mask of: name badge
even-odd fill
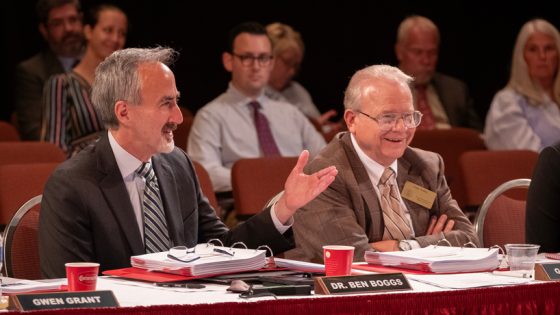
[[[79,292],[63,292],[49,293],[27,294],[20,294],[11,296],[10,306],[21,311],[41,310],[50,309],[85,308],[118,307],[119,305],[112,291],[83,291]]]
[[[403,189],[401,193],[401,196],[406,199],[422,206],[428,209],[431,209],[433,204],[436,197],[436,193],[423,187],[413,183],[408,180],[405,184]]]

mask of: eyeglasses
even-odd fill
[[[258,61],[259,66],[265,66],[269,65],[273,58],[273,56],[271,55],[264,54],[256,56],[255,56],[248,54],[241,55],[233,53],[232,54],[233,56],[239,58],[243,66],[248,67],[253,65],[255,61]]]
[[[203,243],[201,244],[197,244],[195,247],[189,248],[185,246],[176,246],[170,249],[167,255],[167,258],[187,263],[192,262],[201,258],[205,256],[212,256],[217,254],[221,254],[229,256],[234,256],[235,252],[232,250],[228,250],[217,248],[212,244]]]
[[[408,112],[400,114],[398,113],[387,113],[379,115],[376,117],[372,117],[372,116],[361,111],[357,110],[358,113],[362,114],[378,123],[379,127],[383,131],[388,131],[395,127],[398,119],[402,118],[404,126],[409,129],[411,128],[415,128],[421,123],[422,113],[418,111]]]

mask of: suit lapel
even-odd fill
[[[170,164],[159,155],[152,157],[154,168],[158,181],[161,196],[164,207],[169,231],[169,235],[173,243],[173,246],[179,245],[183,245],[182,229],[178,227],[183,221],[180,215],[181,211],[176,211],[179,207],[179,197],[178,192],[175,186],[177,182],[174,175]]]
[[[446,114],[451,125],[459,125],[461,121],[459,116],[457,117],[458,114],[455,106],[445,106],[445,104],[455,104],[454,100],[458,97],[455,95],[457,91],[447,84],[445,80],[439,73],[435,73],[432,82],[437,93],[443,108]]]
[[[104,195],[109,208],[114,215],[130,246],[133,255],[136,255],[145,253],[144,247],[140,232],[136,223],[136,219],[127,190],[125,186],[120,172],[113,153],[109,143],[106,131],[97,144],[97,169],[100,174],[99,185],[101,190]]]
[[[397,183],[399,188],[399,192],[402,192],[405,183],[408,181],[423,187],[427,186],[424,182],[418,170],[414,168],[417,163],[411,153],[411,149],[407,148],[404,155],[398,161],[398,170]],[[427,229],[427,221],[429,223],[430,211],[422,206],[405,198],[402,198],[411,216],[415,236],[420,236],[424,235]]]

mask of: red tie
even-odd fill
[[[423,114],[421,124],[416,129],[435,129],[436,125],[435,122],[435,118],[427,100],[426,88],[425,84],[421,86],[416,86],[417,105],[417,109]]]
[[[248,104],[253,108],[254,112],[254,120],[260,146],[264,156],[267,157],[276,156],[280,156],[279,150],[273,137],[270,128],[269,123],[266,117],[259,110],[261,106],[257,101],[253,101]]]

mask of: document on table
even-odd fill
[[[437,274],[423,275],[405,275],[410,280],[411,280],[436,286],[441,288],[452,289],[462,289],[493,286],[522,284],[532,281],[532,279],[493,275],[492,273],[484,272],[486,273],[471,273],[449,274],[441,275]]]
[[[367,251],[365,254],[365,261],[371,264],[413,269],[427,272],[440,273],[475,272],[494,270],[499,266],[498,249],[494,248],[479,248],[438,246],[432,245],[426,247],[407,251],[387,252],[379,252]]]
[[[293,270],[308,272],[324,272],[325,268],[323,264],[312,263],[289,259],[281,258],[274,258],[277,267],[286,268]]]
[[[13,294],[26,293],[40,291],[55,291],[60,290],[61,286],[66,284],[66,279],[62,279],[59,281],[48,281],[48,282],[19,279],[5,277],[1,277],[2,284],[1,285],[2,290],[0,291],[4,294]]]
[[[212,253],[198,255],[195,259],[180,261],[182,257],[171,256],[168,251],[141,255],[131,257],[131,264],[133,267],[164,272],[178,274],[186,276],[211,276],[257,270],[263,268],[266,263],[266,254],[265,250],[219,247],[217,245]]]

